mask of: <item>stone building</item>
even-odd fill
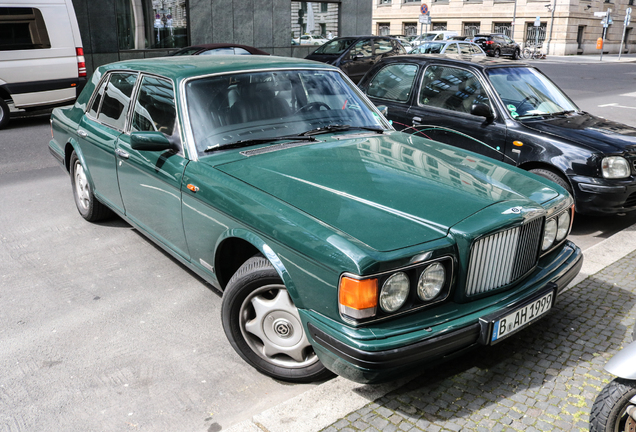
[[[292,39],[302,31],[316,36],[330,32],[334,36],[341,36],[371,33],[371,22],[372,6],[371,0],[329,0],[306,2],[284,0],[73,0],[83,42],[86,61],[89,73],[97,66],[115,61],[138,58],[163,56],[179,48],[196,44],[229,42],[254,46],[275,55],[303,57],[314,50],[316,46],[294,45]],[[312,9],[314,24],[313,28],[307,28],[308,8]]]
[[[631,24],[626,27],[623,39],[624,21],[627,8],[633,7],[634,0],[434,0],[427,4],[430,11],[431,25],[424,25],[423,30],[443,30],[456,31],[461,35],[472,35],[478,32],[486,33],[497,32],[505,33],[521,44],[534,41],[537,36],[545,52],[549,47],[549,54],[556,55],[587,54],[601,53],[596,47],[597,40],[603,33],[602,17],[595,16],[594,12],[604,12],[610,9],[613,20],[607,31],[603,53],[618,53],[623,40],[623,53],[636,52],[636,35]],[[419,22],[421,0],[373,0],[373,34],[419,34],[421,30]],[[539,16],[539,26],[533,25]],[[636,18],[636,9],[632,15]]]

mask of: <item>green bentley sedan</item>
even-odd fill
[[[413,372],[421,365],[439,362],[479,346],[496,344],[546,315],[583,264],[581,250],[566,238],[572,226],[573,199],[558,185],[508,165],[447,145],[397,131],[343,73],[331,65],[290,58],[250,56],[196,56],[126,61],[99,67],[73,106],[57,109],[52,113],[50,151],[70,176],[73,196],[80,215],[91,223],[116,214],[222,292],[222,324],[231,345],[244,360],[262,373],[283,381],[304,382],[324,379],[334,373],[358,382],[377,382]]]

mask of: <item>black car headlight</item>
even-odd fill
[[[631,176],[631,168],[628,161],[624,158],[620,156],[612,156],[603,158],[601,166],[602,166],[602,174],[604,178],[612,179],[625,178]]]

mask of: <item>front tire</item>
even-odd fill
[[[515,50],[512,57],[513,60],[518,60],[520,57],[520,53],[519,49],[515,49]]]
[[[636,427],[636,421],[627,412],[627,408],[632,405],[636,406],[636,382],[632,380],[628,380],[617,378],[604,387],[597,397],[592,407],[590,415],[590,432],[619,432],[631,430]]]
[[[231,278],[224,292],[222,306],[222,321],[224,330],[233,348],[244,360],[260,372],[276,379],[291,382],[312,382],[326,379],[332,375],[321,363],[308,340],[301,323],[299,314],[277,272],[268,260],[260,255],[256,255],[245,262]]]
[[[10,110],[6,102],[2,99],[0,99],[0,129],[6,127],[9,122],[10,114]]]
[[[113,212],[96,199],[93,193],[85,170],[81,162],[74,151],[70,160],[70,174],[74,200],[77,208],[81,216],[88,221],[93,222],[105,219],[111,216]]]
[[[547,169],[538,168],[536,169],[531,169],[529,172],[533,173],[551,181],[557,184],[563,188],[568,191],[568,193],[574,197],[572,189],[569,183],[560,175],[552,171]]]

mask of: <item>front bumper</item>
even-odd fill
[[[306,330],[315,352],[326,367],[335,373],[356,382],[365,383],[381,382],[412,373],[417,365],[437,362],[459,355],[480,345],[489,345],[491,328],[488,323],[492,316],[501,316],[512,310],[549,291],[553,291],[556,299],[580,271],[583,259],[580,249],[571,242],[567,242],[561,250],[548,255],[548,262],[540,262],[540,266],[522,283],[503,295],[493,295],[489,305],[462,316],[448,317],[437,325],[421,328],[414,326],[407,331],[395,332],[386,337],[378,337],[382,329],[352,329],[348,327],[337,328],[321,316],[301,310],[301,317],[306,326]]]
[[[570,178],[574,191],[576,203],[576,211],[582,214],[610,214],[631,212],[636,210],[636,180],[632,178],[623,180],[619,179],[615,180],[611,180],[593,177],[579,176],[574,176]]]

